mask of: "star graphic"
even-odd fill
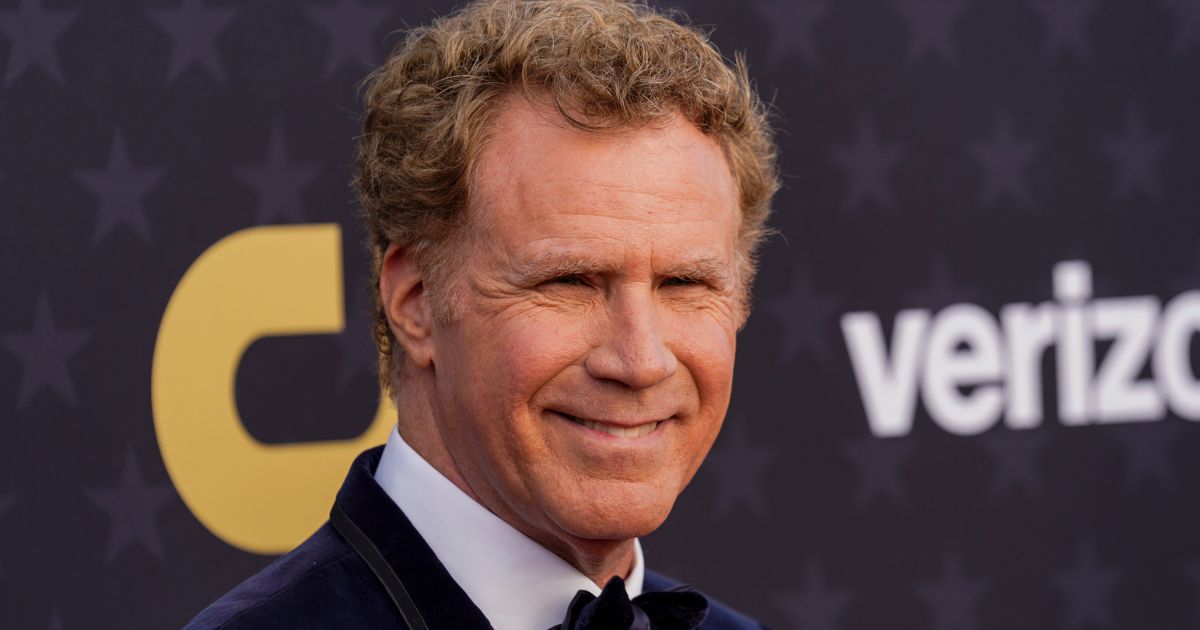
[[[977,143],[970,148],[970,153],[982,170],[985,178],[982,195],[983,206],[995,206],[1001,196],[1007,196],[1013,201],[1023,206],[1030,206],[1031,198],[1026,181],[1026,171],[1028,164],[1037,152],[1037,144],[1017,137],[1011,127],[1011,122],[1007,114],[1001,113],[996,116],[991,138],[983,142]]]
[[[1139,192],[1152,201],[1161,201],[1164,196],[1161,172],[1161,162],[1171,142],[1166,135],[1155,133],[1148,128],[1142,111],[1134,105],[1127,109],[1124,129],[1119,136],[1110,137],[1103,145],[1104,152],[1112,163],[1114,171],[1114,195],[1118,201],[1128,200],[1135,192]]]
[[[781,362],[789,363],[797,357],[802,349],[810,350],[823,360],[829,359],[831,352],[830,341],[833,336],[829,325],[833,316],[839,309],[838,300],[817,290],[806,265],[795,265],[791,285],[787,293],[769,298],[765,307],[772,318],[778,321],[783,332],[783,340],[779,345]]]
[[[867,202],[872,201],[883,208],[891,205],[891,193],[887,181],[888,173],[900,157],[901,150],[898,145],[880,143],[876,136],[873,124],[869,117],[864,116],[859,119],[857,127],[857,137],[853,143],[841,145],[833,149],[833,160],[846,174],[849,186],[845,205],[848,210],[856,210]]]
[[[953,281],[951,273],[952,265],[948,257],[940,254],[934,261],[927,283],[921,288],[909,291],[907,295],[908,304],[937,310],[953,304],[968,303],[973,303],[977,301],[975,292],[957,285]]]
[[[361,65],[356,71],[374,66],[377,56],[375,50],[381,39],[373,35],[376,29],[390,10],[386,5],[371,4],[358,0],[336,0],[333,4],[307,7],[306,11],[312,20],[325,31],[330,41],[330,50],[324,74],[330,75],[346,60],[355,60]]]
[[[172,81],[191,65],[196,64],[203,69],[207,69],[216,80],[224,80],[224,73],[220,63],[216,42],[217,38],[237,14],[236,9],[206,6],[202,0],[183,0],[178,8],[150,9],[149,15],[171,39],[172,47],[167,73],[167,82]]]
[[[82,169],[77,171],[76,176],[98,201],[98,214],[92,242],[99,243],[117,224],[125,224],[146,242],[152,241],[145,215],[144,199],[147,192],[162,178],[162,169],[135,167],[130,163],[123,134],[119,128],[114,131],[107,164],[104,169]]]
[[[1163,0],[1163,7],[1169,14],[1175,30],[1173,52],[1176,57],[1182,57],[1187,54],[1195,47],[1200,47],[1200,3],[1195,0]]]
[[[302,191],[314,181],[320,167],[318,162],[289,159],[281,128],[276,124],[272,129],[268,145],[266,160],[262,165],[240,166],[235,169],[243,181],[255,189],[259,200],[256,209],[256,221],[260,224],[270,223],[278,219],[302,223],[305,219],[300,199]]]
[[[986,580],[969,578],[965,575],[960,559],[954,555],[947,555],[944,559],[942,575],[936,581],[919,584],[914,588],[917,594],[931,610],[935,619],[934,627],[938,630],[967,630],[979,627],[976,610],[979,600],[988,588]]]
[[[830,6],[828,0],[773,0],[769,2],[758,2],[754,4],[754,11],[762,17],[770,31],[770,63],[774,65],[781,63],[793,53],[797,53],[810,64],[817,62],[817,53],[815,31],[816,24],[828,11]]]
[[[905,506],[908,502],[908,497],[903,485],[902,469],[914,447],[912,439],[878,438],[871,435],[844,446],[844,453],[859,470],[860,476],[854,501],[856,509],[863,510],[870,506],[880,496],[885,497],[897,508]]]
[[[714,448],[707,457],[704,469],[707,475],[715,481],[716,486],[712,506],[714,518],[721,518],[735,511],[737,507],[747,508],[755,517],[766,518],[769,512],[769,502],[765,492],[763,479],[776,456],[773,448],[755,445],[750,442],[745,420],[734,417],[727,421]],[[737,516],[742,517],[743,512],[739,511]]]
[[[1090,55],[1090,46],[1087,39],[1086,28],[1087,21],[1096,8],[1096,0],[1032,0],[1032,8],[1042,21],[1045,31],[1043,42],[1043,56],[1047,59],[1052,59],[1064,51],[1069,51],[1079,60],[1086,60]]]
[[[1067,600],[1067,617],[1066,630],[1089,627],[1094,628],[1103,628],[1111,625],[1111,616],[1108,605],[1108,600],[1119,579],[1120,574],[1117,570],[1104,567],[1099,564],[1092,548],[1085,543],[1080,543],[1076,550],[1076,561],[1073,567],[1057,572],[1052,578],[1052,582],[1062,593]]]
[[[954,24],[965,8],[963,0],[896,0],[896,8],[905,18],[910,30],[909,51],[910,61],[917,62],[927,53],[940,55],[945,62],[957,61],[957,52],[953,40]]]
[[[813,561],[806,563],[802,585],[790,593],[778,598],[778,604],[792,622],[792,627],[801,630],[837,630],[838,622],[851,598],[850,591],[842,589],[832,589],[828,585],[819,562]]]
[[[130,544],[137,543],[161,561],[164,553],[155,522],[155,515],[166,506],[173,494],[169,486],[162,484],[147,485],[141,475],[133,449],[128,448],[120,480],[112,487],[94,489],[87,491],[88,498],[110,516],[111,524],[105,561],[110,564]]]
[[[0,335],[0,343],[23,363],[23,373],[19,390],[17,407],[21,407],[31,400],[42,389],[48,387],[69,403],[76,404],[73,382],[68,370],[68,362],[90,336],[88,332],[78,329],[61,329],[57,327],[45,290],[39,294],[35,310],[32,331]]]
[[[1125,480],[1128,487],[1133,490],[1144,483],[1149,482],[1165,488],[1172,480],[1169,456],[1169,451],[1179,434],[1180,428],[1178,424],[1169,420],[1150,423],[1120,426],[1114,426],[1110,430],[1114,432],[1125,455]]]
[[[992,484],[992,495],[994,499],[999,499],[1009,492],[1022,488],[1031,495],[1042,492],[1042,487],[1037,468],[1038,458],[1050,441],[1048,433],[1041,431],[1000,430],[991,432],[980,438],[980,442],[994,462],[994,474]]]
[[[76,10],[47,10],[42,7],[42,0],[22,0],[17,10],[0,13],[0,32],[4,33],[9,41],[9,50],[3,85],[7,87],[29,67],[36,65],[62,86],[64,80],[55,45],[62,33],[75,18]]]

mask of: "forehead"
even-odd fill
[[[509,98],[493,122],[490,137],[476,165],[470,201],[476,220],[492,237],[533,240],[543,237],[563,247],[563,240],[587,241],[590,228],[596,230],[592,240],[618,238],[632,246],[642,246],[649,237],[661,248],[669,246],[663,235],[679,234],[675,244],[726,250],[731,256],[739,216],[733,179],[720,145],[680,116],[650,125],[607,132],[586,132],[567,126],[551,108],[536,105],[523,98]]]

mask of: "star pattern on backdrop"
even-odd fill
[[[907,463],[915,447],[913,438],[879,438],[872,436],[867,436],[844,446],[843,453],[856,467],[859,478],[853,501],[856,509],[860,511],[865,510],[880,499],[886,499],[896,508],[906,507],[910,501],[903,482],[903,468]]]
[[[1087,35],[1088,22],[1097,5],[1096,0],[1031,0],[1031,7],[1042,23],[1043,28],[1042,51],[1044,58],[1054,59],[1068,52],[1080,61],[1086,61],[1090,58],[1091,50]]]
[[[327,35],[330,47],[325,69],[326,75],[333,74],[346,60],[359,63],[354,72],[363,73],[377,62],[376,49],[382,40],[373,33],[390,11],[387,5],[368,3],[361,0],[337,0],[331,4],[320,4],[306,7],[307,14]]]
[[[768,558],[786,578],[765,590],[732,570],[711,586],[784,628],[988,628],[1003,624],[1090,630],[1147,622],[1200,628],[1200,556],[1187,528],[1162,525],[1196,521],[1192,423],[1170,415],[1156,423],[1064,428],[1053,403],[1055,347],[1044,356],[1045,419],[1037,429],[1012,430],[1003,419],[982,435],[951,437],[918,407],[912,433],[902,439],[872,437],[838,317],[852,308],[876,314],[884,337],[893,341],[897,310],[972,302],[998,317],[1004,303],[1049,300],[1050,265],[1077,256],[1094,263],[1096,296],[1159,295],[1200,289],[1200,238],[1195,170],[1194,72],[1200,60],[1200,1],[1021,0],[1001,6],[979,0],[759,0],[743,5],[712,0],[664,0],[691,8],[725,53],[749,49],[752,75],[776,117],[786,189],[777,199],[776,227],[812,246],[764,250],[761,307],[767,334],[743,338],[737,368],[744,421],[733,421],[696,480],[697,521],[674,524],[707,541],[711,532],[730,534],[748,558]],[[0,323],[0,427],[12,473],[0,478],[0,529],[11,541],[0,553],[0,627],[144,626],[192,615],[227,578],[218,567],[247,560],[244,553],[205,533],[173,491],[155,452],[147,404],[154,326],[179,276],[222,235],[255,222],[341,221],[346,239],[347,288],[364,281],[353,242],[359,239],[342,172],[357,126],[345,110],[367,65],[381,61],[390,29],[430,21],[440,8],[385,0],[310,0],[300,3],[223,0],[5,0],[0,3],[0,146],[9,286]],[[338,398],[374,397],[369,303],[347,291],[346,332],[305,348]],[[79,573],[63,584],[122,584],[120,589],[82,589],[76,598],[40,593],[28,576],[43,566],[68,566]],[[699,578],[710,568],[702,556],[668,544],[651,562]],[[871,565],[873,546],[854,538],[894,532],[889,561]],[[1014,525],[1002,536],[956,527],[953,516],[966,508],[971,522]],[[176,156],[180,136],[204,139],[193,154]],[[1110,486],[1097,491],[1087,467],[1100,466]],[[50,436],[59,448],[52,461],[36,449]],[[276,424],[306,410],[294,406],[263,422]],[[817,416],[831,419],[825,432],[799,421]],[[880,360],[896,367],[893,344],[883,344]],[[786,406],[799,393],[811,393],[799,412]],[[787,383],[768,397],[752,384]],[[292,356],[275,344],[265,357]],[[53,505],[78,518],[54,519]],[[70,545],[47,542],[82,532]]]
[[[829,359],[832,352],[832,340],[836,339],[836,328],[831,328],[831,323],[840,309],[839,299],[817,289],[807,265],[798,264],[794,266],[789,287],[785,293],[774,295],[766,300],[765,310],[778,323],[782,333],[782,341],[778,344],[780,361],[787,364],[798,357],[803,350],[808,350],[821,360]]]
[[[1012,430],[1005,428],[987,433],[979,438],[979,442],[987,452],[993,464],[992,488],[991,492],[993,499],[1000,499],[1008,494],[1022,490],[1029,495],[1039,495],[1043,490],[1038,467],[1038,458],[1050,442],[1050,436],[1047,432],[1038,430]]]
[[[114,131],[106,166],[101,169],[90,168],[78,170],[75,175],[91,193],[97,202],[97,216],[93,237],[94,244],[100,242],[118,225],[126,225],[145,242],[152,241],[145,214],[144,196],[162,179],[163,169],[133,166],[128,155],[124,134],[119,128]]]
[[[910,61],[916,62],[928,55],[939,56],[944,62],[956,62],[958,57],[954,41],[954,28],[957,20],[966,7],[963,0],[895,0],[896,9],[903,15],[908,26],[909,36],[908,52]]]
[[[907,292],[907,305],[916,306],[937,310],[953,304],[974,303],[978,302],[976,292],[954,282],[952,270],[952,264],[947,256],[939,255],[934,261],[931,267],[930,274],[924,284]]]
[[[0,12],[0,31],[5,35],[9,45],[3,84],[6,88],[30,67],[38,67],[61,86],[65,82],[56,45],[62,34],[75,18],[77,11],[70,9],[48,9],[44,7],[44,0],[22,0],[15,10]]]
[[[1177,57],[1183,57],[1195,49],[1200,49],[1200,3],[1195,0],[1162,0],[1163,7],[1167,13],[1174,31],[1173,44],[1173,54]]]
[[[739,518],[747,512],[759,519],[769,517],[770,506],[765,489],[765,478],[776,456],[775,448],[752,443],[746,421],[739,417],[730,417],[726,422],[715,445],[705,460],[703,468],[707,476],[713,483],[712,515],[717,520],[733,514]]]
[[[1099,563],[1091,546],[1085,542],[1079,542],[1075,551],[1075,560],[1073,565],[1058,572],[1052,577],[1051,581],[1064,597],[1067,608],[1066,624],[1063,630],[1072,630],[1084,628],[1105,628],[1113,626],[1109,604],[1112,593],[1120,577],[1119,571],[1104,566]]]
[[[949,553],[944,557],[941,575],[935,580],[917,584],[914,588],[916,594],[927,606],[932,613],[934,630],[970,630],[979,628],[978,611],[979,600],[988,589],[988,582],[981,578],[971,578],[966,575],[959,557]]]
[[[1002,112],[996,116],[990,138],[971,146],[969,152],[982,171],[984,178],[982,193],[982,205],[986,207],[995,206],[1003,197],[1025,207],[1031,206],[1032,202],[1027,181],[1029,163],[1038,151],[1037,144],[1019,137],[1014,133],[1009,115]]]
[[[1168,419],[1162,421],[1133,425],[1115,426],[1108,429],[1114,433],[1124,455],[1126,486],[1133,491],[1146,484],[1156,485],[1161,488],[1168,486],[1172,480],[1169,452],[1176,439],[1180,434],[1180,426],[1174,421]]]
[[[225,80],[225,75],[220,60],[216,40],[237,14],[237,9],[207,5],[203,0],[183,0],[178,7],[149,9],[149,14],[171,41],[171,50],[167,73],[167,81],[172,81],[193,64],[207,71],[217,80]]]
[[[892,206],[892,194],[888,179],[890,172],[900,157],[902,151],[899,145],[881,142],[876,133],[874,124],[869,116],[861,116],[857,122],[855,139],[851,142],[837,146],[832,151],[833,162],[845,173],[848,189],[844,203],[846,209],[856,211],[869,202],[883,208]]]
[[[786,61],[794,53],[810,64],[816,63],[818,56],[815,25],[826,15],[830,7],[828,0],[772,0],[768,2],[755,2],[752,9],[765,21],[770,33],[769,49],[770,63],[778,65]]]
[[[1113,166],[1114,184],[1114,196],[1119,201],[1125,201],[1139,193],[1152,201],[1161,201],[1165,195],[1162,180],[1162,161],[1170,145],[1170,141],[1165,134],[1156,133],[1147,126],[1143,112],[1139,107],[1132,106],[1127,108],[1123,129],[1117,134],[1110,136],[1103,144],[1103,151]]]
[[[852,597],[850,590],[833,588],[829,584],[819,561],[811,560],[805,564],[802,581],[797,588],[777,598],[777,603],[791,622],[791,627],[797,630],[837,630],[842,616]]]
[[[113,486],[90,489],[86,493],[88,498],[108,516],[110,525],[104,561],[111,564],[127,547],[137,544],[161,562],[164,558],[164,550],[155,520],[157,515],[170,501],[174,493],[168,484],[147,484],[143,478],[133,449],[128,447],[120,478]]]
[[[69,371],[69,362],[89,338],[90,333],[81,329],[59,327],[52,311],[47,293],[43,290],[39,294],[35,308],[32,327],[28,332],[10,332],[0,336],[0,345],[17,358],[22,367],[17,406],[22,407],[43,389],[49,389],[70,404],[76,405],[74,382]]]
[[[255,211],[257,224],[268,224],[280,220],[294,222],[304,222],[305,218],[301,200],[302,192],[315,180],[320,168],[318,161],[294,160],[290,158],[280,125],[272,125],[265,160],[261,165],[245,165],[236,167],[237,174],[244,182],[255,190],[258,200]]]

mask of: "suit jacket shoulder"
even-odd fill
[[[328,627],[333,628],[400,627],[400,619],[393,605],[375,578],[349,545],[327,523],[311,537],[293,551],[281,557],[206,608],[186,626],[185,630]]]
[[[403,627],[401,617],[385,588],[349,543],[327,522],[307,541],[231,591],[200,613],[186,628],[192,629],[291,628],[335,628],[341,629]],[[490,628],[485,616],[456,583],[401,510],[375,481],[373,475],[383,447],[367,450],[355,460],[335,502],[372,543],[403,584],[429,628]]]

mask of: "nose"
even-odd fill
[[[611,301],[607,310],[607,324],[597,331],[599,341],[587,355],[584,366],[592,378],[619,382],[633,389],[647,389],[671,377],[678,368],[678,359],[667,344],[662,322],[653,297],[649,295],[625,295]]]

